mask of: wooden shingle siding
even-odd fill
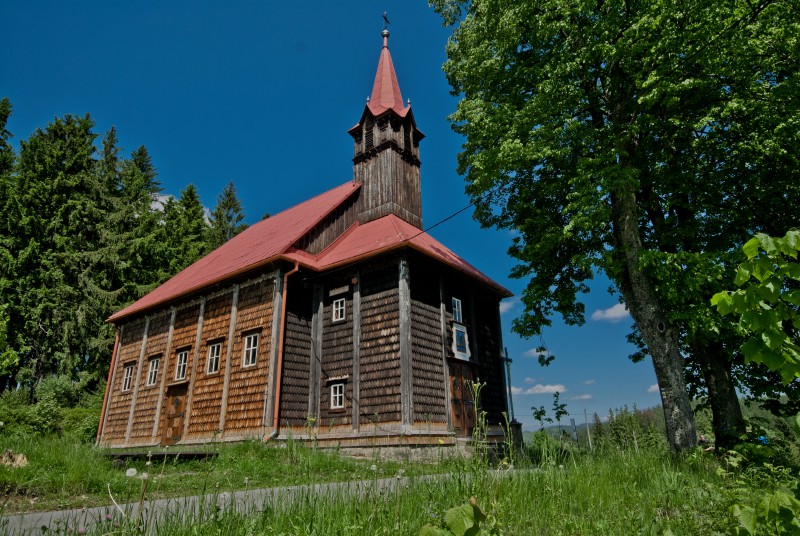
[[[239,292],[238,313],[232,357],[232,363],[225,429],[225,434],[235,436],[256,436],[262,433],[262,424],[265,392],[269,367],[269,355],[271,344],[272,309],[274,288],[274,280],[268,279],[254,282],[241,287]],[[254,333],[259,334],[256,366],[243,367],[243,357],[245,336]]]
[[[498,320],[498,301],[490,296],[480,297],[476,296],[475,302],[475,314],[477,338],[477,360],[479,364],[478,373],[480,381],[486,384],[481,396],[481,409],[487,413],[487,423],[492,424],[503,424],[502,412],[507,411],[507,398],[503,388],[505,384],[504,377],[504,366],[501,356],[501,340],[497,332]]]
[[[167,370],[167,384],[175,382],[177,355],[180,351],[189,351],[187,366],[186,377],[187,381],[191,374],[190,368],[193,349],[193,345],[196,335],[196,330],[200,309],[199,303],[194,303],[189,306],[178,308],[176,315],[171,354]]]
[[[352,295],[349,278],[332,280],[325,287],[325,297],[323,303],[323,322],[321,366],[320,391],[320,427],[328,427],[332,425],[350,425],[352,421],[351,409],[353,396],[352,368],[353,340],[353,320]],[[330,378],[345,378],[344,385],[345,407],[340,410],[330,410]],[[333,322],[333,301],[338,299],[345,299],[345,320]],[[346,292],[332,296],[328,296],[331,288],[348,288]]]
[[[413,328],[412,349],[413,358],[412,363],[413,376],[414,412],[413,418],[415,423],[434,422],[447,422],[447,417],[444,387],[444,372],[441,346],[440,309],[424,303],[412,301],[412,324]]]
[[[310,291],[303,287],[303,283],[290,280],[287,295],[287,313],[284,340],[283,368],[281,376],[281,396],[279,414],[281,427],[306,427],[308,413],[309,381],[311,342],[311,313],[310,309],[311,299]]]
[[[196,373],[195,382],[192,387],[193,395],[189,417],[188,436],[192,438],[202,437],[206,438],[213,437],[218,431],[221,399],[224,380],[224,372],[226,360],[225,344],[229,326],[232,301],[232,290],[207,300],[206,304],[200,350]],[[207,374],[208,355],[209,347],[217,343],[221,344],[218,373]]]
[[[102,445],[116,445],[124,443],[133,390],[122,391],[124,367],[131,364],[136,364],[140,352],[145,322],[144,318],[127,322],[122,329],[117,357],[115,365],[114,381],[111,387],[109,405],[106,415],[106,423],[103,430]]]
[[[144,354],[144,358],[139,375],[139,386],[133,416],[131,432],[131,441],[136,442],[151,438],[161,378],[163,373],[162,366],[164,362],[163,355],[166,345],[169,329],[170,311],[167,310],[155,316],[151,317],[148,330],[147,343]],[[158,357],[160,359],[158,374],[155,385],[147,386],[150,358]]]
[[[442,345],[439,275],[440,267],[419,255],[411,256],[412,342],[412,359],[414,407],[413,419],[415,423],[446,423],[448,402],[445,390],[446,383]]]
[[[372,422],[384,423],[401,421],[399,334],[399,308],[398,263],[394,262],[362,271],[361,286],[361,315],[362,321],[361,336],[360,375],[360,420],[363,427]]]

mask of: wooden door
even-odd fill
[[[471,365],[451,362],[449,367],[451,404],[451,419],[453,430],[457,435],[470,436],[475,425],[475,412],[474,403],[467,383],[474,380],[474,373]]]
[[[175,444],[181,439],[183,430],[186,405],[187,383],[182,384],[168,387],[166,395],[167,403],[163,426],[161,445],[163,446]]]

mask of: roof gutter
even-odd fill
[[[288,278],[299,271],[300,267],[299,261],[295,261],[293,269],[284,274],[282,287],[281,316],[278,343],[277,366],[275,377],[275,393],[273,407],[273,429],[267,440],[277,438],[279,431],[279,416],[282,376],[282,367],[284,355],[284,344],[287,315],[287,298]]]

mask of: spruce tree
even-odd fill
[[[211,214],[208,236],[208,244],[210,249],[215,249],[246,229],[248,224],[241,223],[245,216],[242,210],[241,204],[237,196],[235,186],[231,180],[217,198],[217,203]]]
[[[207,242],[208,226],[204,208],[201,202],[196,187],[190,183],[181,193],[178,199],[169,199],[164,207],[163,241],[165,245],[164,274],[167,278],[177,273],[207,253],[210,249]]]

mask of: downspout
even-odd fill
[[[119,328],[116,329],[114,348],[112,354],[112,358],[108,374],[107,383],[105,391],[103,405],[101,411],[100,419],[95,444],[98,444],[104,427],[104,421],[112,379],[116,359],[118,351],[119,339]]]
[[[277,365],[275,383],[275,396],[273,406],[273,430],[268,437],[267,440],[275,439],[279,433],[279,415],[282,377],[282,366],[284,354],[284,349],[285,329],[287,317],[287,295],[288,277],[299,271],[299,262],[295,261],[294,268],[284,274],[282,288],[282,304],[280,328],[279,333],[278,346]]]

